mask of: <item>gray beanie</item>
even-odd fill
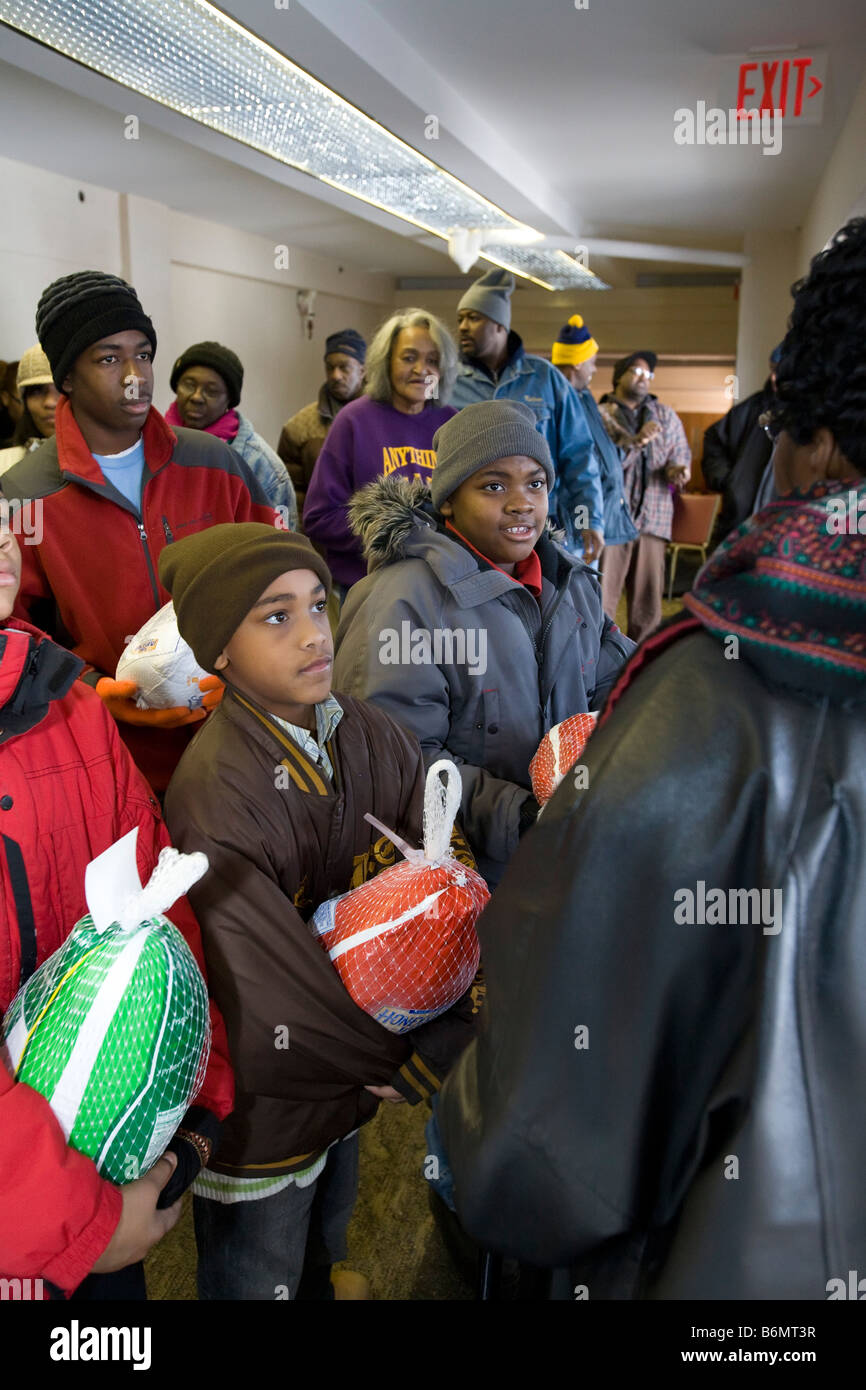
[[[509,330],[511,325],[511,306],[510,299],[515,287],[515,278],[511,272],[498,268],[493,268],[479,279],[465,292],[458,305],[458,313],[464,310],[474,310],[484,315]]]
[[[536,417],[531,408],[518,401],[491,400],[466,406],[438,429],[432,440],[438,457],[430,482],[431,497],[436,511],[470,477],[484,466],[506,457],[523,456],[535,459],[545,470],[549,490],[553,488],[556,474],[546,438],[536,429]]]

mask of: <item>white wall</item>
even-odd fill
[[[21,353],[36,342],[35,309],[42,291],[53,279],[81,268],[98,267],[115,274],[121,273],[121,243],[116,194],[105,189],[68,179],[0,157],[0,186],[4,187],[5,209],[0,222],[0,356],[9,361],[19,358]]]
[[[322,359],[327,334],[352,325],[367,336],[388,310],[331,295],[318,295],[313,340],[308,339],[295,305],[296,287],[275,285],[222,272],[172,262],[170,288],[174,325],[162,366],[166,387],[156,399],[161,410],[174,398],[166,385],[172,362],[192,342],[212,339],[231,346],[244,364],[245,372],[241,410],[252,419],[256,429],[275,447],[284,419],[315,397],[323,379]]]
[[[393,278],[374,273],[288,246],[288,269],[276,268],[276,247],[271,240],[177,212],[156,201],[80,183],[0,157],[0,181],[12,212],[0,220],[0,357],[12,361],[35,342],[35,308],[43,289],[60,275],[91,267],[123,275],[135,288],[156,329],[155,402],[163,411],[171,401],[169,378],[175,357],[193,342],[214,339],[234,349],[245,366],[242,408],[265,438],[275,445],[283,421],[315,396],[322,381],[325,336],[350,325],[367,336],[392,309]],[[298,287],[317,289],[314,336],[308,341],[295,305]]]
[[[866,208],[866,76],[861,83],[844,126],[801,227],[795,231],[745,232],[743,248],[751,262],[743,270],[737,350],[737,368],[741,399],[759,388],[767,375],[767,355],[784,336],[792,306],[791,285],[808,271],[810,262],[832,236],[857,210],[862,214]]]
[[[791,286],[796,277],[798,237],[794,232],[761,232],[747,231],[744,236],[744,251],[751,258],[742,273],[737,351],[737,370],[740,400],[760,389],[767,377],[769,354],[784,336],[792,306]]]
[[[169,298],[171,326],[158,380],[160,408],[169,402],[168,378],[173,360],[191,343],[212,338],[234,348],[245,367],[242,409],[268,441],[275,445],[284,419],[315,397],[323,379],[324,340],[332,332],[352,326],[367,337],[391,310],[392,277],[369,274],[345,265],[341,274],[337,263],[289,247],[289,270],[275,269],[275,249],[273,241],[182,214],[169,214],[170,267]],[[296,303],[297,288],[317,289],[313,338],[309,340]]]
[[[854,100],[845,125],[825,170],[800,231],[796,271],[798,276],[807,274],[811,257],[820,252],[829,239],[855,212],[866,213],[866,76],[864,76]]]

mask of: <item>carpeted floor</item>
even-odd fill
[[[380,1300],[472,1300],[475,1288],[463,1279],[450,1260],[429,1211],[423,1167],[426,1151],[424,1128],[429,1112],[428,1107],[383,1104],[375,1119],[362,1130],[359,1198],[348,1233],[349,1257],[345,1265],[369,1278],[373,1298]],[[162,1300],[195,1300],[195,1249],[190,1198],[186,1199],[182,1220],[154,1250],[146,1263],[149,1298]]]
[[[423,1170],[425,1153],[424,1128],[429,1112],[426,1106],[382,1105],[376,1118],[362,1130],[359,1197],[349,1232],[349,1258],[345,1264],[370,1279],[372,1296],[378,1300],[472,1300],[475,1289],[453,1265],[430,1213]],[[195,1249],[190,1198],[186,1199],[183,1217],[173,1231],[155,1248],[146,1264],[149,1297],[162,1300],[195,1300]],[[679,599],[662,601],[665,619],[681,609]],[[616,614],[619,625],[625,629],[626,613],[623,599]],[[683,582],[689,573],[683,566]]]

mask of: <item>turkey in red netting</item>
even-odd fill
[[[427,775],[424,812],[424,850],[413,849],[369,814],[365,817],[389,838],[406,857],[362,886],[320,905],[309,922],[355,1003],[391,1032],[402,1034],[443,1013],[470,987],[478,969],[480,950],[475,924],[490,895],[481,874],[455,860],[450,850],[450,838],[461,797],[461,780],[455,764],[443,759],[432,766]],[[440,779],[440,771],[446,773],[446,785]]]
[[[549,800],[563,778],[572,768],[580,757],[597,721],[597,712],[573,715],[550,729],[541,742],[529,765],[529,770],[533,794],[541,807]]]

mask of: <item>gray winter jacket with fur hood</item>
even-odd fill
[[[604,614],[598,577],[545,533],[536,544],[544,579],[540,601],[523,585],[482,560],[445,530],[434,510],[424,481],[386,477],[363,488],[349,505],[351,526],[362,539],[369,573],[349,591],[337,635],[334,688],[373,701],[418,736],[427,766],[444,755],[459,765],[463,781],[462,825],[486,879],[495,885],[518,844],[522,808],[530,794],[529,763],[547,729],[572,714],[598,708],[634,645]]]

